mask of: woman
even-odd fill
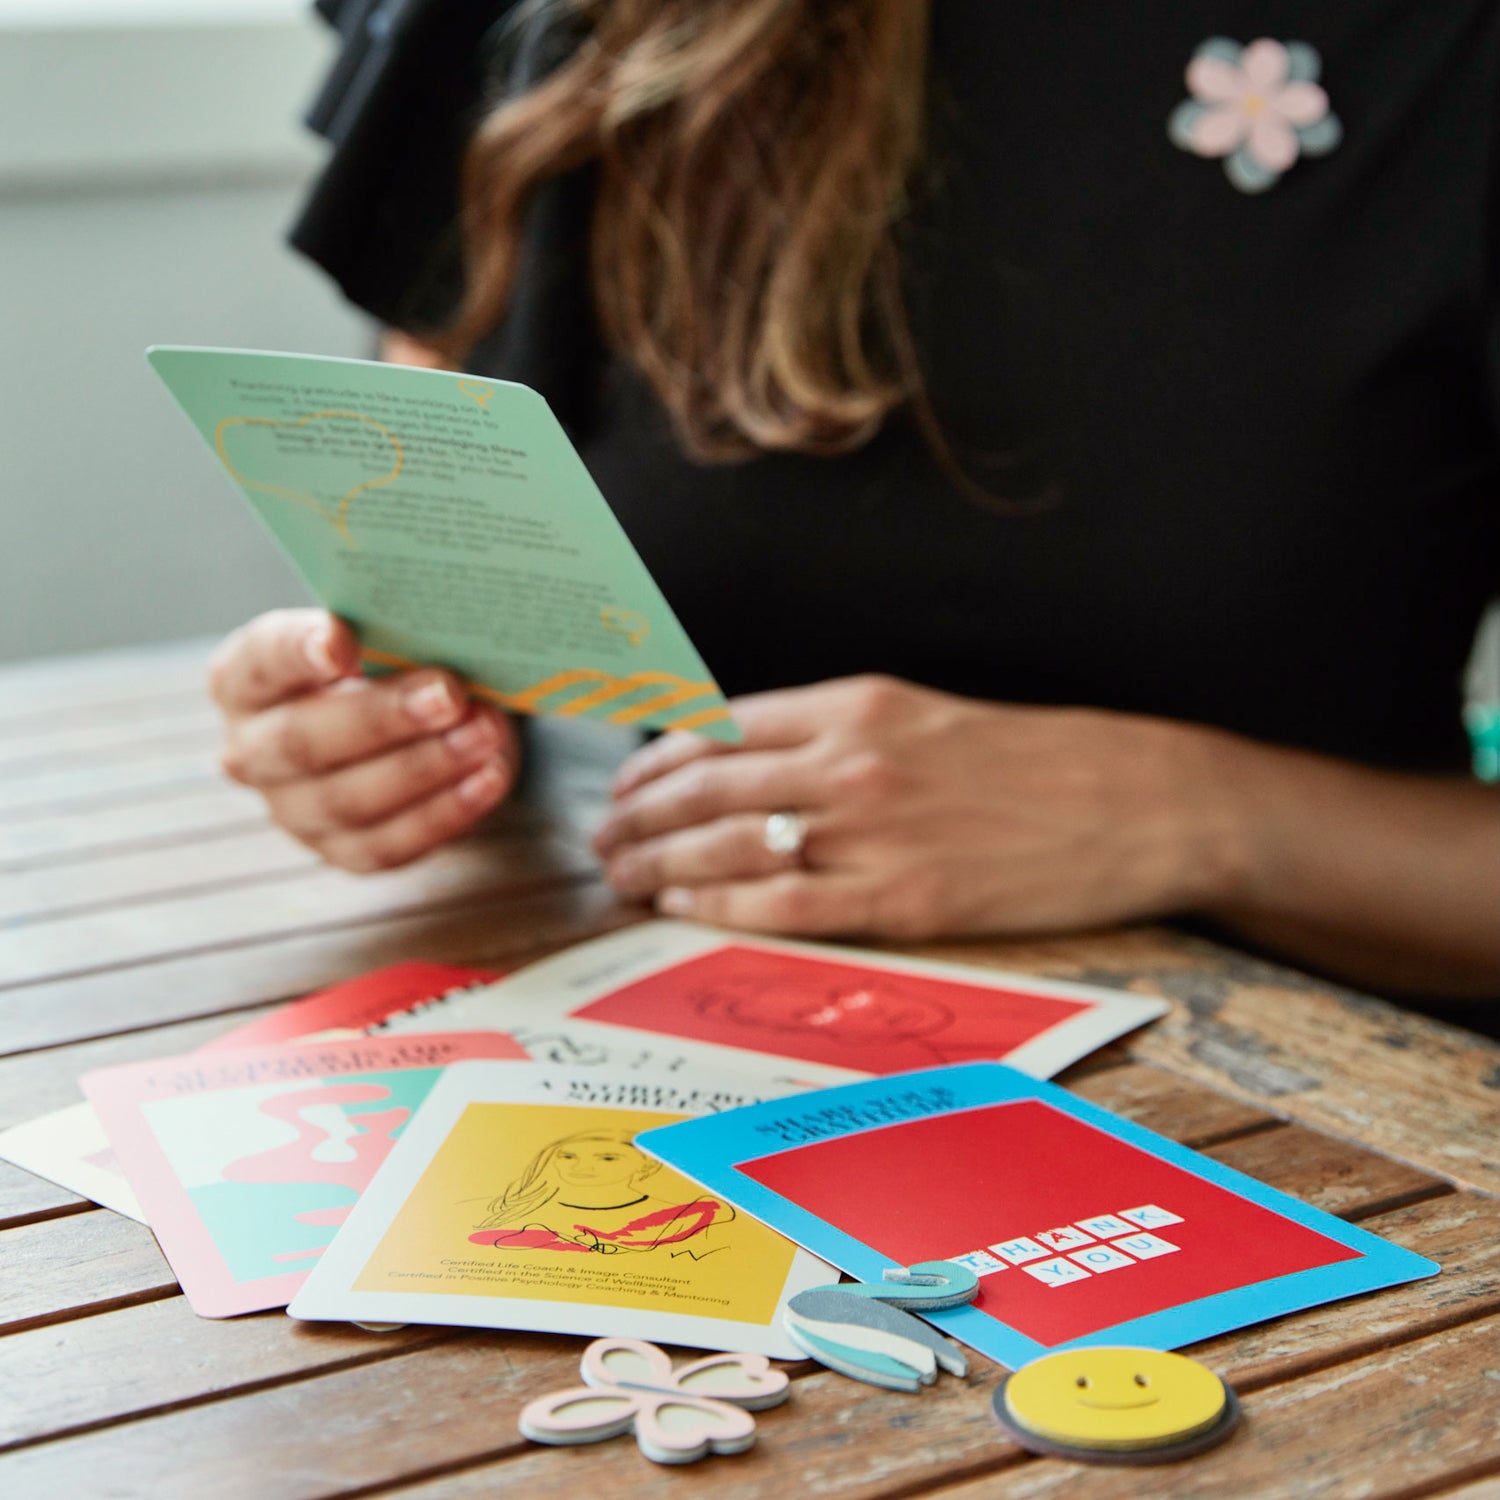
[[[1001,7],[965,0],[584,0],[550,5],[330,2],[347,46],[315,118],[336,151],[293,239],[390,328],[394,357],[448,362],[537,385],[564,417],[605,494],[735,705],[747,742],[733,751],[667,735],[625,761],[597,846],[616,889],[666,912],[760,930],[897,936],[1056,931],[1191,912],[1299,962],[1393,992],[1479,997],[1500,991],[1500,828],[1494,793],[1465,777],[1457,679],[1500,556],[1492,183],[1500,16],[1490,3],[1225,7]],[[401,863],[466,829],[502,800],[518,770],[517,732],[436,672],[362,683],[346,627],[294,612],[258,620],[226,642],[214,669],[230,774],[263,790],[282,825],[349,869]]]
[[[694,1241],[690,1254],[710,1253],[702,1238],[713,1225],[733,1222],[734,1209],[706,1195],[684,1200],[651,1193],[652,1179],[662,1168],[635,1148],[630,1131],[597,1130],[577,1133],[546,1145],[504,1193],[489,1204],[489,1214],[469,1241],[507,1249],[542,1249],[566,1253],[599,1253],[643,1252]]]

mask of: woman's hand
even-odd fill
[[[809,934],[841,933],[914,938],[943,934],[1064,931],[1204,906],[1229,897],[1238,877],[1238,826],[1215,765],[1232,751],[1232,736],[1165,721],[1096,711],[1009,707],[972,701],[885,678],[867,676],[740,699],[732,707],[747,737],[742,747],[724,747],[687,735],[665,736],[630,757],[615,780],[616,807],[595,838],[611,882],[623,896],[653,900],[660,911],[734,927]],[[777,810],[795,810],[807,821],[801,858],[768,852],[764,842],[766,818]]]
[[[228,776],[263,793],[275,822],[337,866],[363,872],[405,864],[468,829],[501,801],[515,783],[519,765],[519,740],[512,722],[496,710],[472,705],[452,674],[425,669],[373,680],[359,676],[357,641],[347,625],[320,610],[282,610],[260,616],[224,640],[212,660],[209,688],[226,721],[221,763]]]

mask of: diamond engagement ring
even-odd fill
[[[808,829],[807,821],[803,816],[793,811],[780,811],[769,815],[766,820],[762,837],[765,848],[772,854],[800,859],[806,840]]]

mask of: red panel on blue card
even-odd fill
[[[1062,1021],[1090,1008],[1088,1002],[734,945],[726,946],[625,986],[573,1012],[578,1017],[882,1075],[945,1063],[998,1058]]]
[[[1359,1252],[1039,1101],[1016,1101],[883,1127],[740,1163],[737,1170],[900,1264],[964,1257],[982,1273],[975,1307],[1049,1347],[1199,1299],[1289,1274],[1358,1258]]]

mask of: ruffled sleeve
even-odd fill
[[[306,120],[332,147],[329,157],[290,233],[290,243],[328,273],[351,301],[388,326],[419,334],[447,322],[461,297],[460,176],[468,141],[480,120],[506,93],[527,88],[566,57],[578,38],[537,7],[509,0],[317,0],[318,11],[339,33],[341,48]],[[534,196],[527,213],[520,273],[507,321],[474,352],[469,365],[475,372],[521,381],[543,392],[566,425],[577,430],[587,419],[601,359],[588,282],[588,237],[593,201],[593,173],[586,168],[545,184]]]

